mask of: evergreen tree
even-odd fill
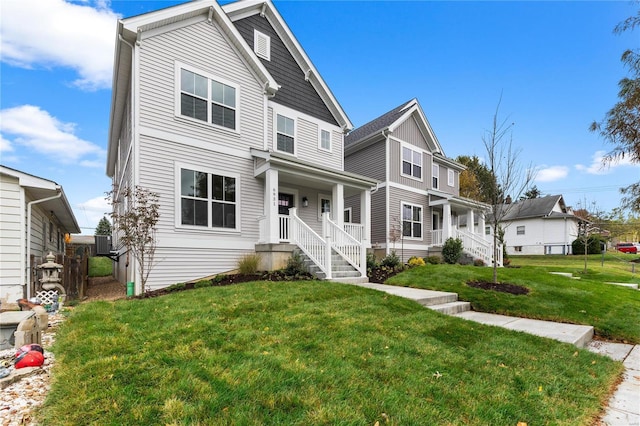
[[[111,224],[107,218],[103,216],[103,217],[99,222],[97,226],[95,231],[95,235],[111,235],[112,233],[112,229]]]

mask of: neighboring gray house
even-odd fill
[[[573,214],[570,208],[566,206],[562,195],[551,195],[543,197],[523,200],[513,203],[502,221],[500,226],[505,230],[504,238],[506,249],[508,255],[572,254],[572,243],[577,237],[581,219]],[[491,229],[486,229],[485,234],[490,234]]]
[[[0,303],[3,308],[10,304],[15,304],[17,299],[31,297],[35,287],[32,278],[30,262],[31,256],[40,259],[50,252],[54,254],[65,254],[65,234],[80,233],[80,229],[62,188],[55,182],[0,165]]]
[[[204,0],[187,3],[119,21],[117,30],[107,167],[117,198],[124,187],[142,186],[160,195],[160,218],[157,231],[156,264],[147,283],[153,289],[234,269],[239,259],[247,253],[260,252],[265,270],[282,267],[295,245],[316,263],[322,277],[342,277],[334,268],[336,257],[348,262],[357,277],[366,276],[365,252],[369,244],[370,194],[376,180],[344,171],[343,139],[352,124],[270,0],[232,2],[221,8],[214,0]],[[141,292],[138,267],[114,234],[113,243],[120,257],[115,269],[119,281],[136,281],[136,293]],[[358,225],[343,224],[344,197],[356,197],[359,206]]]
[[[489,264],[493,261],[492,243],[484,238],[484,213],[489,206],[459,196],[459,175],[464,166],[446,157],[441,146],[417,100],[412,99],[351,132],[345,139],[345,170],[363,174],[382,182],[371,196],[372,214],[371,242],[379,257],[388,254],[393,250],[405,261],[412,256],[424,257],[430,254],[438,254],[444,241],[450,237],[462,238],[465,251]],[[347,200],[345,220],[358,221],[359,211],[357,200]],[[464,224],[471,223],[475,226],[462,228],[458,226],[459,218],[465,218]],[[498,263],[501,264],[501,250],[498,250]]]

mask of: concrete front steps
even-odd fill
[[[342,257],[334,251],[332,251],[332,281],[347,282],[344,280],[352,281],[363,282],[359,271],[357,270]],[[301,250],[296,248],[296,252],[300,255],[303,260],[308,272],[320,279],[326,279],[326,274]],[[369,281],[365,277],[364,282]]]

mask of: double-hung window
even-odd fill
[[[319,147],[324,150],[329,151],[331,151],[331,132],[323,129],[321,129],[320,132],[320,141]]]
[[[295,154],[295,123],[293,119],[277,113],[277,142],[276,151],[286,152],[291,154]]]
[[[415,150],[405,146],[402,149],[402,174],[408,176],[413,177],[417,179],[422,179],[422,152]]]
[[[238,88],[213,77],[188,69],[180,67],[179,106],[179,115],[237,131],[237,106]]]
[[[238,209],[237,204],[237,182],[236,177],[220,175],[183,168],[180,171],[180,186],[181,224],[186,225],[210,228],[219,228],[236,229]]]
[[[403,237],[414,238],[422,238],[422,206],[406,203],[402,203],[402,232]]]
[[[455,186],[455,174],[454,170],[450,169],[448,169],[448,186],[452,186],[451,187]]]
[[[517,226],[516,229],[516,234],[519,235],[525,235],[525,226]]]
[[[439,165],[434,163],[432,166],[432,186],[435,190],[439,188]]]

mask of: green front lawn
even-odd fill
[[[89,257],[89,271],[88,273],[89,277],[99,277],[108,276],[112,275],[113,271],[113,260],[107,257]]]
[[[304,281],[300,282],[255,282],[224,287],[208,287],[151,299],[85,303],[74,309],[58,333],[54,348],[56,359],[52,388],[38,418],[41,424],[168,425],[375,425],[515,425],[520,421],[532,425],[591,425],[596,420],[623,368],[622,364],[566,344],[441,315],[408,300],[367,289],[327,282]],[[456,275],[465,268],[439,266],[438,275]],[[431,269],[415,270],[408,273],[418,278]]]
[[[640,344],[640,291],[609,284],[605,282],[640,282],[639,275],[631,273],[630,264],[605,258],[605,266],[600,265],[601,256],[589,256],[587,273],[583,274],[584,259],[577,256],[533,256],[522,258],[513,256],[511,262],[519,268],[500,268],[498,274],[498,281],[524,286],[531,291],[526,295],[517,295],[473,288],[465,284],[470,280],[492,280],[492,268],[455,265],[428,265],[411,269],[389,279],[389,284],[458,293],[460,300],[471,302],[473,310],[507,315],[594,326],[596,334],[604,338]],[[580,280],[551,274],[552,271],[573,273]],[[528,266],[535,263],[539,266]]]

